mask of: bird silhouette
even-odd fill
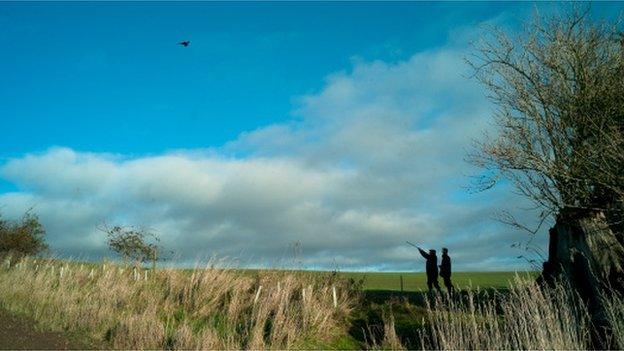
[[[185,47],[188,47],[190,43],[190,41],[183,41],[178,44]]]

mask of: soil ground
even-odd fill
[[[62,333],[56,332],[44,331],[37,329],[35,322],[27,317],[18,316],[0,308],[0,349],[5,350],[48,350],[71,349],[91,349],[92,347],[72,339]]]

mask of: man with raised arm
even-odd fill
[[[436,251],[434,250],[429,250],[429,253],[425,252],[424,250],[419,247],[417,247],[422,256],[426,259],[426,263],[427,285],[430,293],[434,286],[438,292],[441,292],[438,282],[438,269]]]

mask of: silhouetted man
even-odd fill
[[[429,253],[427,253],[419,247],[417,248],[421,254],[426,260],[427,285],[430,293],[434,286],[438,292],[441,292],[438,282],[438,269],[436,251],[434,250],[429,250]]]
[[[449,294],[454,294],[454,287],[451,281],[451,260],[448,254],[448,248],[442,248],[442,258],[440,268],[440,275],[443,279],[444,284]]]

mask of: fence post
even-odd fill
[[[262,286],[260,285],[255,296],[254,300],[254,304],[258,301],[262,288]]]
[[[335,309],[337,306],[337,295],[335,286],[332,286],[332,289],[333,303]]]

